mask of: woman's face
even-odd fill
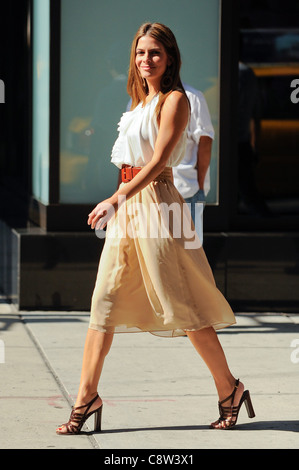
[[[142,36],[138,41],[136,49],[136,53],[135,64],[141,75],[145,79],[150,83],[159,83],[166,69],[170,62],[165,49],[163,45],[158,41],[150,36]]]

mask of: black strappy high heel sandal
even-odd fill
[[[245,404],[249,418],[255,418],[255,413],[252,404],[249,391],[247,390],[243,392],[242,396],[238,405],[237,406],[233,406],[234,399],[236,391],[239,385],[239,379],[237,379],[235,385],[233,392],[228,397],[223,400],[218,402],[220,417],[216,423],[212,423],[210,427],[214,429],[224,429],[222,430],[230,429],[236,425],[240,409],[243,403]],[[223,406],[223,404],[231,399],[231,406]],[[224,421],[226,422],[225,426],[215,427],[219,424]]]
[[[62,435],[71,435],[80,433],[81,429],[85,422],[91,415],[95,414],[94,419],[94,431],[101,432],[101,423],[103,404],[98,408],[89,413],[89,410],[92,405],[97,399],[100,396],[97,394],[90,402],[85,405],[80,406],[76,407],[72,407],[72,411],[68,422],[60,426],[56,431],[57,434]],[[85,413],[78,413],[77,410],[81,409],[86,407]],[[64,425],[66,428],[66,432],[58,432]]]

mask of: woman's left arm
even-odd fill
[[[160,123],[159,130],[155,146],[153,157],[132,180],[119,188],[110,198],[99,204],[95,208],[89,215],[88,223],[93,229],[99,220],[108,213],[102,204],[105,204],[107,208],[111,204],[115,212],[118,208],[119,201],[129,199],[143,189],[161,173],[167,165],[170,156],[188,123],[189,115],[189,106],[188,101],[185,95],[178,91],[173,91],[166,99],[162,107],[160,118]]]

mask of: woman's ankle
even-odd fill
[[[232,394],[234,390],[237,383],[236,379],[232,376],[232,377],[222,380],[218,382],[215,381],[216,387],[218,393],[219,401],[223,400]]]
[[[86,405],[95,398],[98,394],[98,392],[96,391],[91,391],[91,390],[87,388],[83,388],[85,389],[80,390],[77,396],[76,403],[75,407],[76,406],[79,406]]]

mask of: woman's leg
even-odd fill
[[[84,349],[80,382],[79,389],[75,405],[75,407],[81,406],[87,404],[96,396],[98,384],[103,367],[105,359],[110,349],[113,339],[113,334],[104,333],[88,328]],[[94,402],[89,411],[91,412],[101,406],[102,402],[101,398],[99,396],[98,399]],[[66,426],[58,428],[60,432],[67,432]]]
[[[231,394],[234,389],[236,380],[229,369],[225,355],[215,330],[211,327],[195,331],[186,331],[187,334],[193,345],[204,361],[209,369],[214,379],[220,402]],[[242,396],[244,389],[244,385],[240,382],[239,386],[236,392],[234,400],[234,405],[238,404]],[[219,423],[215,422],[215,427],[225,427],[226,422]]]
[[[90,401],[97,393],[97,389],[105,358],[109,352],[113,339],[113,334],[104,333],[88,328],[84,349],[80,382],[79,389],[75,406],[79,406]]]

